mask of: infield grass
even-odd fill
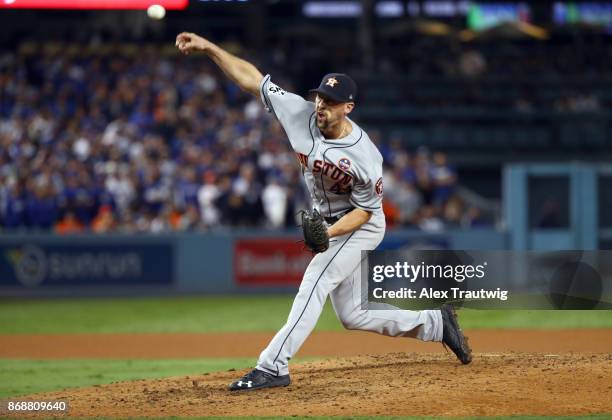
[[[113,382],[186,375],[196,375],[233,369],[241,369],[253,366],[257,362],[255,358],[206,359],[120,360],[76,359],[66,360],[30,360],[0,359],[0,398],[79,387],[108,384]]]
[[[184,333],[271,331],[279,329],[285,321],[294,296],[241,296],[237,297],[215,296],[211,297],[57,299],[0,299],[0,334],[68,334],[91,333]],[[226,370],[231,368],[240,369],[253,366],[255,359],[238,358],[234,359],[130,360],[32,360],[0,359],[0,398],[46,391],[108,383],[118,381],[186,375]],[[546,329],[583,328],[612,328],[612,311],[495,311],[461,310],[461,324],[468,329],[513,328]],[[318,331],[343,330],[328,301],[317,326]],[[612,416],[603,415],[590,417],[566,417],[578,419],[606,419]],[[541,419],[546,417],[504,417],[504,419]]]
[[[99,333],[193,333],[220,332],[276,331],[284,324],[294,296],[234,296],[151,298],[7,299],[0,301],[0,334]],[[496,310],[466,310],[460,312],[462,326],[466,329],[515,329],[519,328],[538,329],[602,328],[612,328],[612,311]],[[328,301],[317,326],[318,331],[343,330]]]

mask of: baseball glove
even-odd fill
[[[323,218],[317,210],[313,210],[312,212],[304,211],[301,212],[301,219],[305,245],[311,250],[316,253],[325,252],[329,247],[329,236],[327,231],[327,227]]]

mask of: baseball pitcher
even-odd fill
[[[256,368],[229,386],[231,391],[250,390],[261,388],[285,386],[291,383],[288,364],[314,328],[328,296],[339,319],[345,328],[369,331],[396,337],[414,337],[426,341],[442,341],[464,365],[471,362],[471,351],[458,323],[452,305],[443,305],[440,310],[411,311],[391,310],[366,311],[361,309],[360,268],[362,250],[374,250],[382,240],[385,232],[385,219],[382,209],[383,185],[381,155],[364,130],[348,117],[356,104],[357,86],[347,74],[333,73],[324,76],[318,88],[314,89],[315,101],[311,102],[276,85],[268,75],[264,76],[252,64],[229,53],[213,43],[193,33],[180,33],[176,39],[176,45],[183,54],[202,52],[213,60],[227,76],[243,90],[261,98],[265,108],[279,120],[299,161],[313,204],[313,210],[302,214],[302,225],[306,245],[316,253],[305,272],[286,323],[260,355]]]

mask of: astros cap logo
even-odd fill
[[[331,87],[333,88],[338,82],[336,78],[335,77],[331,77],[327,80],[326,85]]]

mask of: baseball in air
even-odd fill
[[[160,20],[164,18],[166,13],[166,11],[164,7],[158,4],[155,4],[148,7],[147,11],[147,15],[152,19],[156,20]]]

